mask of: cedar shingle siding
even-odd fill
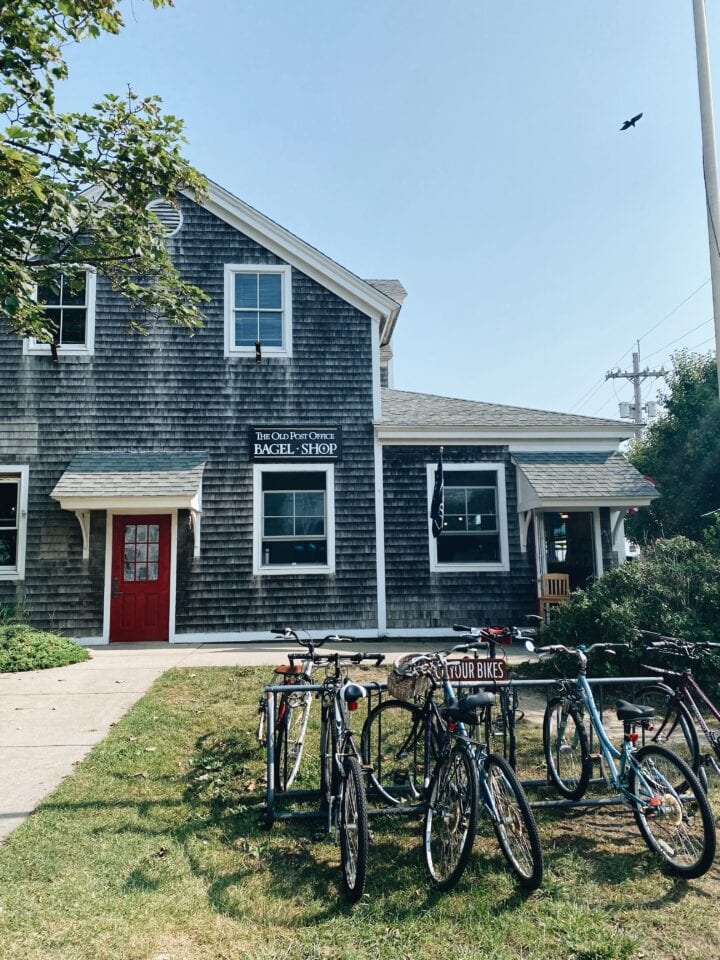
[[[437,447],[405,446],[385,446],[383,452],[385,515],[387,628],[451,628],[454,621],[477,627],[491,623],[522,624],[524,615],[535,610],[532,546],[523,554],[520,550],[515,470],[511,464],[508,448],[499,446],[445,446],[444,459],[447,464],[467,462],[505,462],[505,469],[510,567],[509,572],[430,572],[426,464],[437,464]]]
[[[83,562],[81,530],[74,516],[50,499],[50,493],[75,454],[92,451],[209,451],[203,482],[202,554],[194,561],[188,511],[179,512],[176,623],[177,634],[265,630],[283,619],[300,627],[353,629],[377,624],[375,548],[371,320],[318,283],[293,268],[293,358],[289,359],[224,358],[224,263],[275,264],[282,260],[204,209],[183,198],[184,227],[168,246],[184,278],[201,286],[213,299],[206,306],[206,327],[192,336],[162,324],[152,325],[148,338],[129,334],[127,304],[100,275],[97,281],[95,356],[63,358],[55,365],[48,356],[23,356],[21,339],[0,331],[0,409],[2,413],[2,463],[31,465],[25,585],[0,581],[0,604],[24,596],[31,619],[38,625],[58,628],[81,637],[102,635],[105,556],[105,513],[93,510],[89,562]],[[336,575],[252,577],[252,467],[248,451],[249,426],[287,423],[342,426],[344,456],[336,465]]]

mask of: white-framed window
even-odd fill
[[[39,284],[36,291],[37,300],[45,304],[46,325],[53,332],[60,356],[80,356],[94,354],[96,276],[95,271],[87,269],[72,273],[59,273],[52,282]],[[52,351],[49,344],[39,342],[33,338],[24,340],[24,352],[28,354],[48,354]]]
[[[334,464],[298,463],[272,464],[254,464],[254,575],[322,573],[331,575],[335,570],[334,542]]]
[[[225,269],[225,356],[255,356],[258,342],[263,356],[292,356],[292,318],[291,267],[283,265],[244,265],[226,264]]]
[[[8,466],[0,465],[0,580],[24,580],[25,564],[28,488],[29,470],[27,466]]]
[[[437,572],[482,571],[505,571],[509,569],[509,561],[504,463],[467,463],[451,464],[445,463],[443,467],[444,489],[444,510],[443,531],[438,538],[433,537],[430,520],[428,524],[431,570]],[[428,515],[432,498],[436,466],[427,464]]]

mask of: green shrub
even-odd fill
[[[557,643],[572,646],[597,642],[618,642],[631,644],[631,650],[616,661],[602,661],[614,673],[640,670],[640,663],[648,660],[647,640],[637,639],[637,630],[646,630],[694,641],[720,642],[720,554],[684,537],[658,541],[647,548],[639,559],[614,568],[585,590],[575,591],[568,602],[561,606],[541,634],[541,644]],[[712,654],[703,654],[701,664],[694,665],[698,679],[715,680],[720,674],[720,658]],[[678,668],[678,661],[673,661],[672,668]],[[653,661],[661,665],[663,658]]]
[[[90,657],[88,651],[69,638],[53,633],[37,631],[25,624],[13,623],[0,627],[0,672],[13,672],[42,669],[66,665],[83,661]]]

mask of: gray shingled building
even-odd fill
[[[628,508],[647,504],[656,492],[617,451],[628,427],[615,421],[392,390],[392,336],[406,292],[397,280],[361,279],[213,183],[203,205],[182,196],[179,216],[167,216],[169,249],[182,274],[210,294],[205,327],[194,336],[159,325],[145,339],[129,334],[128,307],[102,276],[87,272],[83,293],[60,286],[48,313],[58,330],[57,363],[47,346],[0,331],[0,604],[21,602],[34,623],[68,632],[87,642],[265,638],[278,620],[318,634],[339,630],[366,636],[442,634],[455,622],[516,622],[535,609],[543,574],[564,572],[576,587],[624,559],[623,519]],[[440,446],[443,450],[445,507],[442,534],[433,538],[429,516]]]

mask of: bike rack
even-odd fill
[[[294,820],[315,820],[327,818],[327,812],[322,810],[302,811],[276,811],[276,801],[279,796],[288,801],[320,798],[320,790],[292,790],[277,794],[275,790],[275,712],[277,694],[288,693],[288,684],[267,685],[264,690],[267,703],[266,726],[266,770],[267,780],[264,818],[267,826],[271,826],[275,821]],[[553,679],[511,679],[505,682],[486,681],[457,683],[452,685],[482,689],[494,689],[512,687],[545,689],[547,701],[551,692],[563,678]],[[631,699],[637,686],[658,682],[655,676],[634,677],[589,678],[590,685],[599,687],[597,703],[599,713],[602,720],[605,707],[605,687],[631,686]],[[625,801],[620,797],[598,798],[583,798],[578,801],[563,799],[529,801],[532,808],[555,808],[559,809],[621,805]],[[391,814],[415,815],[424,813],[425,804],[416,804],[376,808],[368,807],[369,816]],[[384,682],[371,681],[361,684],[368,690],[367,713],[381,700],[388,687]],[[521,780],[523,788],[528,789],[552,786],[548,779]],[[291,684],[297,691],[316,693],[323,689],[323,684]],[[596,734],[591,726],[589,733],[589,746],[592,753]],[[602,776],[591,779],[590,785],[607,784],[606,778]]]

